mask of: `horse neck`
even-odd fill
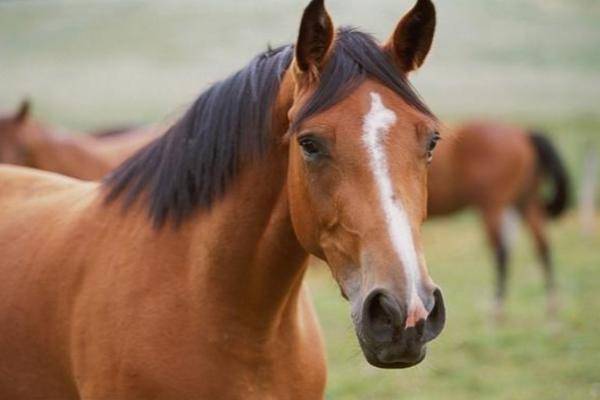
[[[298,322],[297,305],[308,256],[298,242],[293,229],[288,205],[287,186],[288,149],[281,142],[287,127],[287,111],[291,105],[292,91],[288,80],[284,80],[274,111],[273,143],[266,155],[246,166],[225,197],[206,216],[199,215],[187,224],[190,237],[193,287],[205,296],[208,292],[217,310],[212,318],[227,318],[222,322],[230,324],[235,321],[245,328],[251,327],[254,333],[268,335],[288,324]]]

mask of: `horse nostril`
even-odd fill
[[[424,341],[427,342],[431,341],[439,335],[443,329],[445,324],[445,308],[443,299],[442,294],[440,289],[435,289],[433,294],[434,298],[434,306],[427,318],[424,324],[424,331],[422,335]]]
[[[375,291],[369,295],[365,303],[364,308],[366,324],[372,338],[378,341],[391,341],[397,331],[401,330],[401,323],[400,310],[393,300],[382,291]]]
[[[423,337],[424,336],[426,323],[425,320],[420,320],[415,326],[415,328],[416,332],[419,337]]]

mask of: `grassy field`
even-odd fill
[[[361,355],[350,323],[348,307],[342,300],[326,266],[319,264],[308,274],[327,342],[330,375],[327,393],[328,399],[600,399],[600,232],[582,238],[574,210],[565,219],[551,226],[562,306],[558,319],[550,324],[545,317],[541,273],[534,260],[529,237],[522,231],[517,241],[511,271],[507,322],[501,326],[492,326],[489,315],[493,273],[490,257],[475,216],[468,213],[426,224],[425,243],[431,275],[443,287],[448,311],[448,324],[442,336],[431,345],[428,359],[415,369],[385,372],[368,366]],[[180,112],[205,86],[239,67],[269,43],[275,45],[293,41],[304,1],[280,0],[220,0],[163,2],[155,1],[6,1],[0,2],[0,110],[12,110],[24,95],[33,98],[35,115],[54,124],[85,130],[102,126],[160,121]],[[542,128],[550,132],[564,155],[577,189],[583,157],[590,147],[600,149],[600,4],[597,0],[438,0],[439,27],[433,51],[424,69],[416,74],[413,81],[431,107],[447,122],[472,117],[499,118]],[[399,16],[413,3],[408,0],[329,0],[329,7],[336,23],[358,25],[382,38],[387,38]]]

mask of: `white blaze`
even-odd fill
[[[417,291],[417,284],[420,280],[419,263],[410,223],[401,199],[395,195],[391,180],[385,148],[386,137],[389,133],[389,129],[397,120],[396,114],[385,107],[379,94],[371,92],[371,109],[364,118],[363,129],[363,140],[370,159],[370,165],[379,193],[380,203],[384,213],[388,231],[394,251],[404,267],[407,280],[407,299],[409,306],[409,313],[419,307],[423,307]]]

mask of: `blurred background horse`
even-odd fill
[[[23,101],[15,113],[0,117],[0,162],[40,169],[86,180],[97,180],[113,169],[135,152],[158,136],[162,131],[162,126],[154,126],[135,128],[114,128],[101,130],[96,133],[86,134],[68,131],[50,126],[35,119],[31,116],[31,106],[29,101]]]
[[[448,138],[439,143],[429,171],[428,190],[428,213],[430,217],[448,215],[468,207],[474,208],[482,219],[489,242],[494,252],[497,273],[495,314],[497,318],[502,317],[507,281],[509,249],[514,231],[511,226],[513,213],[521,216],[533,238],[539,262],[543,268],[548,299],[548,310],[552,315],[556,311],[555,280],[548,238],[545,229],[546,219],[559,217],[566,209],[569,198],[569,181],[565,167],[556,149],[546,135],[502,123],[487,121],[471,121],[458,126]],[[553,186],[548,199],[544,198],[542,185],[546,179]]]

